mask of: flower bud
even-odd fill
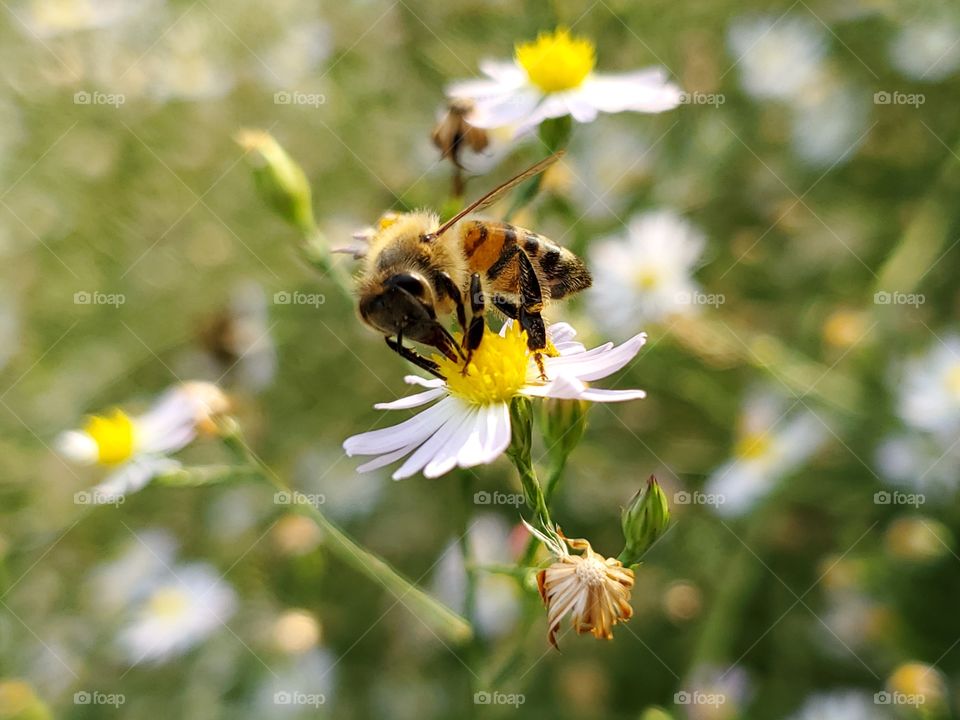
[[[651,474],[646,487],[637,492],[628,505],[622,510],[621,522],[626,544],[619,558],[628,567],[638,563],[643,554],[664,532],[669,522],[670,513],[666,497],[655,477]]]
[[[544,441],[550,454],[558,457],[565,458],[572,452],[583,436],[586,426],[586,413],[589,405],[583,400],[558,399],[548,398],[542,403],[541,424]]]
[[[254,181],[260,193],[269,206],[285,220],[307,234],[311,233],[314,229],[310,184],[301,168],[268,132],[260,130],[243,130],[236,135],[235,139],[247,152],[247,156],[253,168]]]

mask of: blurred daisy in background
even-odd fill
[[[163,529],[151,528],[137,532],[135,537],[130,538],[119,557],[93,567],[87,579],[87,591],[93,605],[98,612],[108,616],[113,616],[127,609],[134,601],[142,599],[159,577],[166,573],[174,563],[178,545],[177,541],[171,533]]]
[[[316,69],[319,64],[330,55],[332,48],[331,28],[325,22],[316,21],[298,23],[287,29],[282,38],[256,55],[262,60],[256,64],[255,70],[262,83],[268,87],[280,90],[292,90],[298,88]]]
[[[939,16],[917,18],[909,21],[900,28],[890,44],[889,53],[892,64],[899,71],[910,79],[931,82],[943,80],[960,69],[960,45],[957,41],[960,36],[960,21],[956,14],[943,13]]]
[[[733,720],[742,716],[742,712],[751,695],[751,684],[747,672],[738,665],[724,669],[710,665],[700,665],[693,668],[683,685],[684,691],[690,695],[713,696],[718,702],[692,702],[682,706],[688,720]]]
[[[897,413],[907,427],[927,432],[944,439],[955,438],[960,430],[960,336],[952,334],[941,340],[936,340],[926,353],[913,357],[905,363],[898,385]]]
[[[479,65],[486,79],[461,81],[448,86],[447,96],[472,100],[476,104],[468,119],[475,127],[488,128],[515,125],[517,134],[531,130],[545,120],[569,115],[579,122],[592,122],[600,112],[613,113],[627,111],[656,113],[671,109],[680,104],[682,94],[679,88],[668,81],[666,71],[661,68],[652,68],[631,73],[608,75],[594,73],[596,57],[594,44],[588,40],[572,36],[568,30],[559,28],[552,33],[542,32],[535,41],[516,44],[514,61],[485,60]]]
[[[176,566],[168,572],[166,580],[156,584],[134,612],[132,619],[120,633],[118,643],[133,666],[143,662],[159,663],[181,654],[202,641],[225,624],[235,611],[236,597],[231,587],[224,582],[213,566],[203,563]]]
[[[930,499],[948,500],[957,488],[960,477],[960,445],[955,438],[946,442],[927,433],[910,431],[892,435],[883,440],[876,452],[876,464],[882,476],[894,484],[922,493]]]
[[[34,37],[44,39],[75,32],[108,27],[163,4],[162,0],[30,0],[25,5],[24,10],[18,15],[24,29]]]
[[[856,92],[854,88],[834,75],[825,75],[820,82],[796,99],[793,105],[791,126],[793,150],[800,158],[813,165],[828,166],[841,163],[850,158],[866,139],[867,120],[869,109],[869,94]]]
[[[758,99],[789,99],[797,97],[809,90],[820,78],[821,64],[826,52],[824,26],[812,17],[778,17],[774,15],[738,17],[729,25],[727,35],[728,45],[740,72],[742,85],[747,92]]]
[[[385,480],[385,474],[375,472],[358,474],[348,464],[339,448],[314,447],[303,452],[295,461],[293,486],[306,493],[324,497],[323,513],[336,520],[344,522],[364,517],[374,511],[383,492]]]
[[[792,412],[784,397],[768,392],[754,392],[747,397],[738,420],[734,456],[715,470],[706,481],[705,492],[720,498],[714,509],[723,516],[739,516],[748,512],[774,489],[780,480],[800,467],[823,445],[828,431],[811,411],[804,409]]]
[[[100,465],[112,469],[106,480],[85,494],[85,503],[114,503],[126,494],[140,490],[155,476],[178,469],[181,464],[168,456],[182,449],[196,438],[199,432],[214,433],[216,419],[229,409],[229,400],[215,385],[203,382],[186,382],[175,386],[164,393],[147,412],[139,416],[130,416],[118,408],[103,416],[91,416],[82,429],[66,431],[58,436],[55,446],[62,456],[79,465]]]
[[[700,260],[705,244],[704,234],[683,217],[670,210],[653,210],[633,216],[626,227],[626,235],[608,238],[591,244],[588,264],[594,275],[594,286],[588,293],[588,306],[592,316],[603,329],[615,336],[637,321],[662,321],[675,314],[691,314],[699,309],[696,301],[700,288],[693,278],[693,272]]]
[[[481,636],[488,638],[496,638],[506,636],[512,632],[520,615],[522,598],[516,582],[512,577],[481,571],[477,571],[475,586],[475,617],[471,618]],[[472,518],[468,533],[468,545],[471,555],[469,561],[471,565],[508,565],[515,561],[508,539],[510,531],[509,525],[498,515],[483,513]],[[446,604],[458,612],[465,613],[466,573],[465,560],[460,542],[453,541],[444,550],[432,581],[433,593]],[[519,495],[519,503],[524,502]]]
[[[882,720],[889,717],[874,701],[873,697],[865,692],[854,690],[840,690],[824,693],[811,694],[797,713],[789,716],[789,720]]]
[[[378,457],[357,468],[358,473],[374,470],[409,456],[392,477],[398,480],[422,472],[425,477],[438,477],[457,467],[471,467],[492,462],[506,450],[511,440],[510,402],[514,397],[578,399],[596,402],[619,402],[646,397],[642,390],[608,390],[589,387],[588,383],[618,371],[634,358],[647,339],[643,332],[619,346],[609,343],[587,351],[583,345],[573,340],[577,332],[565,322],[547,327],[548,339],[556,356],[543,355],[544,379],[527,344],[526,333],[521,331],[518,324],[508,321],[499,334],[487,331],[466,372],[462,365],[439,355],[432,356],[443,378],[427,379],[417,376],[406,376],[406,382],[428,388],[423,392],[374,407],[387,410],[416,408],[437,400],[436,404],[398,425],[350,437],[342,444],[347,455],[374,455]]]

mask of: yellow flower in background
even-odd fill
[[[173,387],[162,395],[146,413],[134,417],[117,408],[108,413],[89,417],[81,429],[62,432],[56,441],[57,449],[62,456],[79,465],[99,465],[114,469],[105,481],[94,488],[77,494],[77,502],[94,504],[117,502],[126,494],[141,489],[155,476],[180,468],[179,463],[167,456],[190,444],[200,433],[212,434],[216,429],[216,419],[229,410],[229,400],[217,386],[206,382],[187,382]]]
[[[624,74],[607,75],[595,73],[596,54],[594,44],[589,40],[573,36],[568,29],[559,28],[552,32],[542,32],[535,41],[516,43],[514,62],[489,60],[481,61],[480,68],[487,78],[455,82],[447,88],[449,98],[473,102],[473,108],[468,118],[470,125],[480,128],[515,126],[518,135],[530,130],[545,120],[569,115],[579,122],[592,122],[600,112],[614,113],[626,111],[657,113],[674,108],[681,103],[682,93],[677,86],[667,81],[665,69],[657,67]]]

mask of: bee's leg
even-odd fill
[[[467,353],[463,370],[465,374],[472,357],[473,353],[481,344],[485,327],[485,301],[479,273],[472,273],[470,287],[470,294],[471,316],[469,325],[464,335],[464,347]]]
[[[528,336],[528,348],[533,352],[534,358],[540,372],[541,378],[546,379],[546,375],[542,357],[540,351],[546,348],[547,340],[545,326],[541,313],[543,309],[543,298],[541,286],[531,261],[525,251],[521,250],[518,254],[519,270],[519,287],[520,301],[517,319],[522,329],[526,331]]]
[[[438,289],[455,303],[457,319],[462,331],[466,334],[467,326],[465,308],[461,292],[449,274],[445,272],[437,272],[435,276],[435,281]]]
[[[442,375],[439,371],[439,366],[433,361],[424,357],[411,348],[405,347],[402,343],[402,336],[395,341],[389,337],[385,337],[385,341],[389,348],[410,362],[440,379],[444,379]]]

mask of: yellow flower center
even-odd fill
[[[450,393],[471,403],[483,405],[510,401],[526,383],[529,358],[526,333],[520,330],[517,323],[513,323],[503,336],[485,329],[481,344],[474,352],[465,374],[462,363],[452,361],[440,355],[434,355],[433,360],[439,364],[439,372],[444,376]]]
[[[175,618],[183,614],[187,608],[188,604],[186,595],[181,591],[175,588],[167,588],[159,590],[152,595],[149,601],[149,611],[151,615],[163,618]]]
[[[952,368],[947,375],[946,385],[950,392],[956,397],[960,398],[960,363]]]
[[[644,291],[651,291],[656,289],[661,283],[661,276],[657,269],[650,267],[640,269],[635,275],[635,282],[638,289]]]
[[[95,442],[98,448],[98,461],[102,464],[109,465],[122,463],[130,458],[133,454],[135,446],[135,428],[132,419],[120,410],[116,409],[108,416],[91,416],[83,429]]]
[[[515,53],[516,60],[526,72],[531,82],[545,93],[558,92],[578,87],[591,72],[595,64],[595,49],[592,42],[585,39],[572,37],[567,29],[559,28],[553,33],[541,33],[536,41],[516,44]]]
[[[736,443],[735,454],[742,459],[749,460],[757,459],[763,456],[769,451],[771,443],[769,436],[765,433],[753,433],[743,437]]]

